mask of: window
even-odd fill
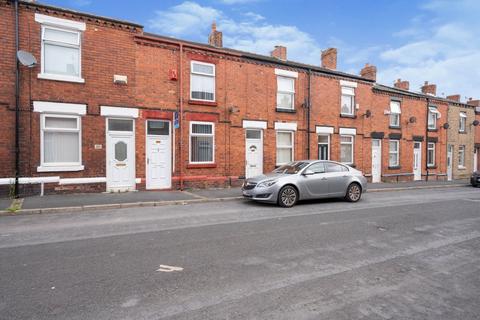
[[[437,119],[441,118],[440,117],[440,113],[436,107],[429,107],[428,118],[428,129],[433,130],[435,130],[437,127]]]
[[[354,97],[355,93],[354,92],[354,88],[350,87],[341,87],[341,114],[344,115],[349,115],[353,116],[354,114]]]
[[[466,124],[467,114],[464,112],[460,112],[459,119],[459,132],[465,132],[466,130]]]
[[[305,171],[313,174],[324,173],[326,172],[325,169],[324,163],[320,163],[315,163],[309,166]]]
[[[347,168],[347,167],[334,163],[328,162],[330,163],[325,163],[326,171],[327,172],[345,172],[349,171]]]
[[[427,146],[427,166],[431,167],[435,166],[435,143],[433,143],[429,142]]]
[[[329,160],[330,148],[329,146],[330,142],[330,135],[326,134],[320,134],[322,135],[318,135],[318,159],[321,160]]]
[[[279,165],[285,164],[293,161],[294,157],[294,132],[286,131],[277,131],[276,143],[277,145],[276,160],[276,164]]]
[[[340,150],[340,162],[348,164],[353,164],[353,151],[354,137],[349,135],[341,135],[340,138],[341,143]]]
[[[42,61],[41,66],[41,78],[50,78],[55,80],[59,80],[83,82],[81,78],[81,33],[78,31],[64,29],[48,26],[42,26],[42,30],[41,57]]]
[[[399,101],[391,101],[390,104],[390,126],[393,127],[400,127],[400,116],[401,112],[400,103]]]
[[[293,110],[294,108],[295,82],[294,78],[285,77],[281,76],[277,76],[277,109],[284,109]]]
[[[133,132],[133,120],[131,119],[110,119],[112,118],[108,119],[108,130],[111,131]]]
[[[190,122],[190,152],[189,157],[190,163],[199,164],[203,164],[214,163],[214,124],[206,122]]]
[[[150,135],[161,135],[168,136],[170,133],[170,123],[167,121],[148,120],[147,123],[147,134]]]
[[[399,165],[399,140],[390,140],[389,143],[389,166],[392,167],[398,167]]]
[[[458,157],[459,157],[458,167],[461,168],[465,168],[465,145],[459,145]]]
[[[215,65],[207,63],[192,61],[191,64],[191,81],[190,85],[191,89],[191,99],[194,100],[211,101],[211,102],[215,101]]]
[[[81,121],[79,116],[53,115],[42,115],[41,128],[41,167],[56,166],[66,167],[81,166]]]

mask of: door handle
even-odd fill
[[[328,180],[326,179],[328,178],[325,177],[321,178],[321,180]]]

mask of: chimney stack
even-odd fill
[[[285,61],[287,60],[287,48],[283,46],[277,45],[279,46],[275,46],[275,48],[271,53],[271,57],[277,58],[277,59]]]
[[[209,45],[216,47],[221,47],[223,46],[223,42],[222,38],[223,36],[221,31],[217,31],[215,22],[213,22],[211,28],[211,32],[208,39]]]
[[[398,80],[394,83],[394,87],[408,91],[409,89],[409,81],[402,80],[400,79],[396,79]]]
[[[466,101],[466,104],[477,107],[480,107],[480,100],[473,100],[472,98],[468,98],[470,99]]]
[[[371,65],[367,63],[366,63],[364,68],[361,69],[360,74],[363,78],[369,79],[375,81],[376,81],[376,76],[377,70],[376,66]]]
[[[450,95],[446,97],[446,99],[451,100],[458,102],[460,102],[461,96],[460,94],[455,94],[457,95]]]
[[[428,81],[425,81],[424,85],[421,88],[422,93],[434,96],[436,95],[436,85],[434,84],[429,84]]]
[[[337,49],[335,48],[329,48],[327,49],[322,51],[321,54],[321,66],[328,69],[335,70],[337,66]]]

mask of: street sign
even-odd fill
[[[179,114],[178,112],[174,112],[174,128],[177,129],[179,128]]]

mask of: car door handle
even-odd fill
[[[348,175],[344,175],[341,177],[345,178],[350,177]]]
[[[328,180],[326,179],[328,178],[325,177],[321,178],[321,180]]]

